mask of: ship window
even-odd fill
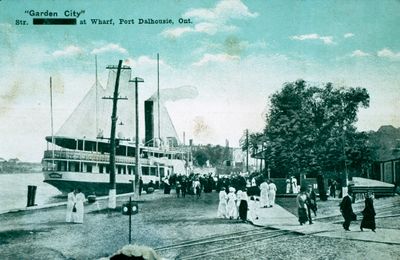
[[[149,167],[142,167],[142,175],[149,175]]]
[[[150,175],[152,176],[156,176],[156,168],[155,167],[151,167],[150,170]]]
[[[87,164],[87,169],[86,167],[87,171],[87,172],[91,173],[92,171],[92,165],[91,164]]]
[[[118,165],[117,168],[117,173],[120,174],[121,174],[122,170],[122,167]]]
[[[99,164],[99,173],[103,173],[104,166],[101,164]]]
[[[56,163],[57,171],[61,171],[61,162],[59,161],[54,162]]]
[[[60,170],[62,171],[66,171],[66,164],[68,164],[64,161],[60,161],[59,164],[60,162]]]
[[[79,163],[77,162],[70,162],[69,169],[69,171],[74,172],[79,172]]]
[[[165,173],[164,168],[159,168],[159,175],[162,179],[165,175]]]

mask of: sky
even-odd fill
[[[315,84],[330,82],[337,86],[366,88],[370,95],[370,107],[359,111],[357,126],[360,131],[376,130],[382,125],[400,126],[400,4],[398,0],[366,1],[283,1],[230,0],[210,1],[170,0],[147,1],[143,0],[125,1],[19,1],[1,0],[0,8],[0,157],[7,159],[16,157],[22,160],[39,162],[46,147],[45,136],[51,135],[49,84],[49,77],[53,79],[54,127],[56,132],[95,82],[95,56],[97,56],[99,81],[103,86],[107,85],[107,65],[116,65],[120,59],[132,68],[132,77],[141,77],[145,81],[140,88],[140,101],[150,97],[157,90],[157,52],[160,56],[160,89],[187,87],[197,88],[198,96],[167,102],[167,107],[178,134],[194,140],[195,144],[225,144],[228,139],[230,146],[237,146],[244,130],[261,131],[265,125],[265,114],[269,107],[268,97],[281,89],[283,83],[302,79]],[[32,18],[49,18],[49,12],[57,13],[57,18],[73,18],[78,12],[77,25],[33,25]],[[139,19],[172,20],[171,24],[139,24]],[[113,24],[93,25],[91,19],[112,20]],[[120,20],[134,20],[134,24],[120,24]],[[28,25],[16,25],[24,20]]]

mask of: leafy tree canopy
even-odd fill
[[[369,160],[369,152],[367,146],[366,134],[357,132],[354,125],[357,120],[357,113],[360,107],[369,107],[369,94],[365,88],[355,88],[335,87],[330,83],[320,86],[311,85],[302,80],[297,81],[286,83],[281,90],[272,95],[270,99],[271,106],[266,121],[266,127],[264,131],[265,139],[268,145],[266,155],[271,170],[297,175],[301,173],[315,173],[321,170],[334,169],[339,170],[345,167],[359,167]]]

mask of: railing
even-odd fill
[[[83,151],[73,150],[75,151],[61,150],[57,150],[53,151],[51,150],[48,150],[44,151],[44,158],[42,159],[53,159],[53,152],[54,154],[54,159],[76,160],[77,161],[90,161],[105,162],[109,162],[109,154],[103,154]],[[135,163],[135,158],[133,157],[120,156],[116,156],[116,163],[120,163],[133,164]]]

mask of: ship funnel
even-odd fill
[[[144,102],[145,120],[145,146],[154,146],[155,142],[154,141],[154,101],[151,99],[149,99]]]

